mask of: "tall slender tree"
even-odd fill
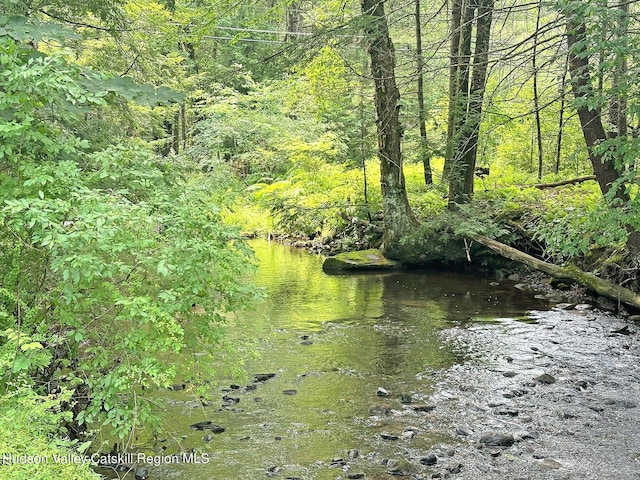
[[[420,135],[420,156],[422,160],[424,173],[424,180],[426,185],[433,184],[433,177],[430,159],[431,156],[428,147],[428,142],[426,128],[426,114],[424,96],[424,72],[422,42],[421,19],[421,9],[420,0],[415,0],[415,23],[416,45],[416,71],[418,110],[418,119]]]
[[[480,126],[488,68],[489,54],[488,56],[493,10],[494,4],[493,0],[478,0],[469,9],[477,9],[475,46],[473,58],[471,83],[467,94],[461,89],[460,97],[467,100],[460,108],[465,112],[456,137],[456,148],[452,157],[452,165],[449,175],[449,206],[454,209],[457,204],[468,202],[473,194],[474,179]]]
[[[378,157],[380,162],[381,186],[385,230],[383,238],[385,255],[390,258],[402,258],[405,254],[402,239],[414,232],[418,223],[410,207],[406,193],[401,146],[402,131],[399,120],[399,92],[395,78],[395,53],[393,44],[389,34],[388,24],[384,8],[385,1],[375,0],[361,0],[361,6],[363,15],[366,21],[365,27],[368,43],[368,49],[371,60],[371,68],[375,89],[374,99],[377,118]]]
[[[541,15],[542,3],[538,2],[536,14],[536,23],[533,41],[532,61],[533,77],[533,88],[534,110],[536,130],[538,162],[538,180],[541,180],[543,172],[543,152],[542,131],[540,113],[539,91],[538,84],[538,79],[539,75],[538,70],[538,60],[537,55],[538,51],[539,35]]]

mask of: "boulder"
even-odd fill
[[[401,267],[401,263],[384,257],[380,250],[376,249],[341,253],[335,256],[325,258],[323,265],[323,271],[326,273],[341,273],[357,271],[373,271],[396,270]]]

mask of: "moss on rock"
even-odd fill
[[[395,270],[401,267],[401,263],[384,257],[381,251],[376,249],[365,250],[341,253],[335,256],[327,257],[323,263],[323,271],[326,273],[341,273],[351,271],[362,271]]]

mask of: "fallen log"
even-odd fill
[[[479,235],[474,235],[470,237],[475,241],[499,254],[504,257],[524,264],[532,268],[543,272],[550,276],[561,280],[575,282],[591,290],[600,295],[635,308],[640,309],[640,296],[630,290],[596,276],[591,273],[585,272],[575,267],[569,266],[564,267],[556,265],[543,261],[507,245],[492,239]]]
[[[583,176],[568,180],[561,181],[550,183],[542,183],[533,185],[535,188],[542,189],[552,188],[560,186],[577,184],[580,183],[591,180],[596,180],[596,175],[589,175],[587,176]]]

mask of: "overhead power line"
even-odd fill
[[[215,29],[224,30],[236,31],[241,32],[266,33],[280,35],[288,35],[309,36],[313,36],[313,33],[305,32],[276,31],[272,30],[251,29],[235,27],[230,27],[216,26]]]
[[[280,44],[287,43],[287,42],[276,40],[257,39],[249,38],[237,37],[215,36],[209,35],[205,35],[201,38],[212,39],[232,41],[233,40],[247,42],[259,43]]]

